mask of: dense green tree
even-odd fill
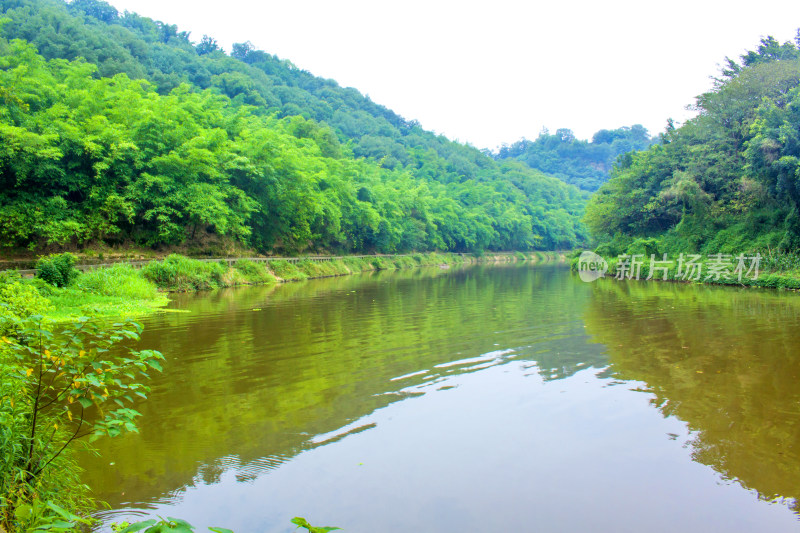
[[[710,253],[781,249],[792,252],[800,249],[800,190],[797,185],[800,153],[798,132],[800,97],[800,49],[790,42],[781,44],[769,37],[762,40],[757,50],[743,54],[741,64],[729,59],[713,89],[697,97],[695,107],[699,114],[679,128],[669,127],[658,145],[622,158],[612,174],[612,179],[600,189],[587,205],[585,221],[598,240],[619,242],[638,237],[659,237],[666,247],[682,251],[704,250]]]
[[[220,240],[236,241],[265,252],[454,250],[459,251],[573,247],[586,237],[579,220],[586,197],[576,189],[521,165],[496,161],[479,150],[427,132],[353,90],[314,76],[245,42],[235,45],[229,58],[208,35],[195,45],[177,26],[117,11],[99,0],[80,0],[67,5],[59,0],[0,0],[0,14],[10,20],[0,30],[9,40],[0,41],[0,127],[0,234],[5,245],[31,247],[83,245],[94,241],[123,242],[159,246]]]
[[[568,129],[558,129],[554,135],[545,130],[533,141],[523,139],[509,146],[505,144],[498,152],[496,159],[514,159],[522,162],[530,167],[561,179],[584,190],[595,191],[608,179],[613,165],[622,154],[645,149],[655,142],[643,126],[637,124],[631,127],[624,127],[613,130],[600,130],[593,135],[591,142],[576,139],[572,131]]]

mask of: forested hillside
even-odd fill
[[[508,249],[553,249],[574,247],[586,239],[580,220],[587,195],[516,161],[496,161],[483,152],[426,131],[351,89],[312,75],[245,42],[236,45],[228,57],[209,36],[194,42],[175,26],[114,9],[98,0],[0,0],[2,23],[0,47],[0,235],[4,245],[40,249],[103,242],[157,247],[225,240],[267,252],[337,251],[392,252],[415,250],[474,251]]]
[[[756,250],[797,252],[800,247],[800,48],[799,34],[796,43],[780,43],[770,37],[763,39],[757,49],[742,56],[739,61],[728,60],[713,89],[697,98],[698,116],[678,128],[669,128],[660,143],[647,150],[624,157],[611,179],[591,198],[585,219],[596,239],[607,244],[609,253],[619,253],[636,238],[655,238],[662,251],[721,253],[739,253]]]
[[[523,139],[509,146],[502,146],[495,158],[499,160],[512,159],[520,161],[532,168],[553,176],[587,191],[595,191],[608,180],[614,164],[620,155],[633,151],[644,150],[656,141],[642,125],[637,125],[610,130],[603,129],[594,134],[591,141],[578,140],[570,129],[558,129],[554,135],[545,130],[533,141]]]

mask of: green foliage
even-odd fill
[[[436,136],[354,91],[314,76],[245,43],[237,43],[230,58],[207,36],[196,46],[178,28],[88,0],[66,4],[59,0],[0,0],[0,14],[12,19],[2,28],[0,40],[0,221],[0,239],[8,246],[32,247],[80,245],[91,242],[128,243],[156,247],[187,244],[202,249],[234,243],[266,252],[401,253],[411,251],[454,251],[573,248],[586,238],[580,219],[586,196],[576,189],[513,160],[496,161],[480,150]]]
[[[800,120],[800,49],[793,43],[778,44],[773,38],[765,38],[756,51],[743,55],[741,66],[730,59],[713,90],[699,96],[695,106],[700,114],[677,129],[670,123],[659,144],[622,158],[612,173],[612,178],[591,199],[586,208],[584,220],[596,240],[603,245],[597,251],[602,255],[620,253],[639,238],[659,240],[659,252],[726,253],[770,252],[775,249],[792,253],[800,247],[800,181],[800,138],[796,126]]]
[[[374,270],[374,268],[367,259],[358,257],[345,257],[342,261],[347,268],[352,272],[361,272],[369,270]]]
[[[5,273],[0,279],[0,333],[7,333],[2,324],[9,324],[32,315],[43,314],[53,309],[52,303],[35,288],[32,284],[23,282],[19,277]]]
[[[158,520],[152,519],[132,524],[116,524],[111,527],[115,533],[135,533],[139,532],[148,533],[193,533],[196,528],[187,522],[178,518],[166,517],[168,518]],[[328,532],[342,529],[337,527],[317,527],[311,526],[305,518],[299,517],[295,517],[290,521],[299,528],[303,527],[311,533],[328,533]],[[208,530],[217,533],[234,533],[231,530],[218,527],[209,527]]]
[[[127,525],[126,524],[113,528],[116,533],[133,533],[137,532],[150,533],[193,533],[196,528],[184,520],[168,517],[165,519],[158,520],[152,519]],[[233,533],[232,531],[224,528],[214,527],[209,527],[208,530],[217,533]]]
[[[29,503],[23,503],[17,506],[14,512],[15,523],[19,531],[44,531],[56,533],[73,533],[88,525],[92,524],[92,520],[84,517],[77,516],[49,500],[44,502],[36,498]]]
[[[646,149],[656,141],[643,126],[637,124],[631,127],[624,127],[614,130],[600,130],[594,134],[591,142],[576,139],[570,129],[558,129],[554,135],[544,130],[534,142],[524,139],[509,146],[505,145],[498,152],[496,159],[514,159],[522,162],[532,168],[556,177],[587,191],[595,191],[608,180],[614,164],[623,154]]]
[[[342,261],[322,261],[320,262],[308,260],[298,261],[296,265],[297,269],[311,278],[325,277],[343,275],[350,273],[350,272]]]
[[[233,268],[243,275],[247,283],[254,284],[273,283],[277,280],[274,275],[270,273],[265,264],[245,259],[241,259],[236,261]]]
[[[57,287],[65,287],[71,284],[77,277],[81,273],[73,267],[76,263],[76,259],[74,255],[70,253],[64,253],[60,254],[53,254],[39,259],[36,264],[37,276],[48,283]]]
[[[391,269],[395,267],[392,261],[380,256],[377,256],[369,260],[374,270],[382,270]]]
[[[302,527],[310,533],[326,533],[335,530],[339,530],[342,528],[336,527],[319,527],[311,526],[305,518],[301,517],[296,517],[291,520],[293,524],[297,525],[298,529]]]
[[[417,264],[414,259],[408,256],[400,256],[392,258],[392,262],[395,268],[399,269],[412,268],[418,265]]]
[[[151,262],[144,266],[141,271],[143,276],[154,283],[160,288],[177,292],[205,290],[223,287],[223,277],[227,269],[227,264],[213,261],[202,261],[181,256],[173,253],[162,261]]]
[[[352,273],[341,259],[329,261],[326,265],[332,275],[344,275]]]
[[[285,260],[273,260],[269,262],[269,267],[276,276],[286,281],[294,281],[306,279],[309,275],[297,269],[297,266]]]
[[[155,299],[158,294],[156,284],[142,276],[140,271],[127,264],[117,264],[112,266],[87,271],[79,275],[74,283],[75,287],[88,293],[132,299],[142,299],[146,300]]]
[[[135,396],[146,397],[148,373],[151,369],[161,370],[162,354],[151,350],[135,351],[125,346],[129,341],[138,339],[142,327],[132,322],[106,324],[86,318],[58,330],[37,315],[26,319],[3,317],[4,328],[9,332],[0,345],[0,421],[0,462],[0,526],[8,531],[47,530],[65,531],[84,521],[61,508],[86,510],[89,501],[71,456],[71,449],[78,440],[87,436],[115,436],[127,431],[136,431],[135,418],[139,414],[128,406]]]

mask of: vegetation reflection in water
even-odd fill
[[[473,268],[445,274],[437,269],[377,273],[274,286],[224,290],[198,295],[178,295],[174,306],[188,313],[172,313],[147,322],[141,345],[159,346],[168,359],[164,376],[155,376],[149,400],[136,407],[142,412],[141,434],[97,443],[104,457],[114,457],[115,468],[98,472],[87,463],[87,480],[91,486],[123,488],[125,495],[107,491],[101,495],[113,505],[126,501],[146,501],[157,487],[175,489],[192,482],[200,463],[204,480],[211,481],[220,468],[215,459],[235,454],[242,463],[258,462],[255,470],[285,460],[313,443],[311,436],[329,433],[397,399],[414,393],[409,385],[427,383],[442,375],[475,368],[471,365],[444,365],[481,355],[484,363],[526,353],[552,359],[547,368],[554,378],[586,365],[586,358],[576,350],[571,359],[559,360],[546,343],[573,334],[577,325],[563,309],[547,318],[548,302],[535,300],[553,293],[539,288],[558,273],[552,268],[526,280],[528,286],[520,286],[517,279],[489,279],[480,275],[482,268]],[[558,309],[567,301],[574,312],[580,309],[587,292],[564,278]],[[594,361],[604,367],[605,361],[598,350]],[[528,337],[533,346],[522,346]]]
[[[168,357],[166,374],[157,377],[149,401],[142,404],[141,434],[98,443],[103,459],[115,464],[100,469],[87,458],[87,481],[117,510],[175,505],[190,491],[219,484],[234,495],[233,483],[249,483],[256,493],[269,472],[279,485],[294,465],[305,450],[331,450],[354,434],[378,436],[391,419],[410,409],[400,400],[425,394],[429,411],[457,396],[446,391],[463,385],[495,392],[480,403],[463,394],[441,424],[455,420],[449,436],[464,431],[463,438],[448,443],[459,460],[444,472],[453,479],[442,490],[460,494],[459,476],[480,475],[492,464],[502,482],[512,489],[537,487],[540,503],[556,510],[570,498],[619,505],[635,517],[634,508],[652,509],[629,478],[616,496],[580,494],[594,490],[587,468],[608,468],[608,474],[635,479],[641,466],[666,461],[654,470],[667,479],[671,462],[689,456],[766,499],[796,498],[798,398],[792,387],[796,380],[799,306],[790,295],[665,284],[602,282],[586,285],[561,268],[508,265],[444,271],[432,269],[339,278],[273,287],[258,287],[182,297],[175,306],[188,311],[154,318],[147,324],[143,344],[161,349]],[[764,521],[775,509],[752,511],[741,502],[758,500],[733,497],[737,511],[718,510],[698,521],[698,531],[719,525],[720,514],[741,525],[742,516]],[[258,513],[264,509],[237,510],[215,522],[236,528],[284,531],[286,518],[240,520],[239,513]],[[491,438],[479,432],[492,426],[481,413],[496,401],[497,419],[511,418]],[[429,514],[467,525],[469,511],[427,510]],[[656,500],[659,491],[675,490],[668,480],[647,480],[648,490]],[[589,456],[570,465],[559,462],[559,447]],[[363,514],[380,515],[385,502],[358,502]],[[549,475],[570,478],[570,482],[535,479],[546,472],[521,461],[545,464]],[[417,406],[419,432],[431,431]],[[540,446],[538,458],[514,446]],[[507,382],[509,376],[528,376],[529,385]],[[435,469],[446,455],[419,462]],[[326,522],[354,526],[330,516],[313,517]],[[390,469],[383,472],[387,482],[404,474]],[[286,516],[308,512],[308,508],[284,509]],[[406,503],[426,509],[422,488],[419,500]],[[775,531],[787,525],[785,517],[772,524]],[[535,436],[537,424],[552,437]],[[603,531],[587,516],[584,526]],[[551,517],[552,530],[566,518]],[[273,492],[259,495],[266,500],[278,499]],[[412,446],[423,436],[407,435]],[[372,515],[373,527],[387,527]],[[353,502],[330,503],[348,509]],[[654,403],[668,420],[647,404]],[[110,517],[129,516],[114,510]]]
[[[690,443],[694,460],[712,467],[726,480],[734,480],[767,500],[784,499],[797,513],[800,494],[800,344],[800,297],[797,293],[660,283],[625,283],[603,280],[596,284],[585,315],[588,332],[605,345],[616,377],[647,382],[646,390],[654,395],[652,402],[665,416],[675,416],[686,422],[694,432]]]

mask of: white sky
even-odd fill
[[[247,41],[318,76],[335,79],[340,85],[353,87],[408,119],[417,119],[425,128],[480,148],[492,148],[524,138],[535,139],[541,129],[571,128],[579,138],[589,138],[596,130],[642,123],[653,134],[662,132],[669,116],[680,122],[692,115],[684,107],[709,87],[726,55],[736,59],[747,49],[755,49],[761,36],[772,35],[780,41],[793,40],[800,23],[800,1],[723,1],[683,0],[660,2],[601,0],[539,3],[507,0],[479,1],[405,0],[401,2],[374,0],[231,0],[210,2],[199,0],[109,0],[120,11],[128,10],[178,26],[180,31],[191,31],[195,43],[207,33],[229,52],[233,42]]]

